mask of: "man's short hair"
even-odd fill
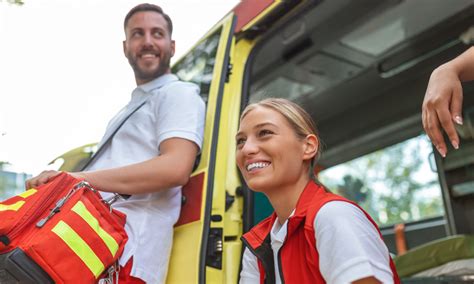
[[[171,19],[167,14],[163,12],[163,10],[160,6],[153,4],[145,3],[143,3],[136,6],[129,11],[126,16],[124,20],[124,28],[125,30],[129,20],[135,13],[139,12],[143,12],[150,11],[155,12],[161,14],[166,21],[167,23],[168,29],[170,36],[172,35],[173,27]]]

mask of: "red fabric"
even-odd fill
[[[204,188],[203,189],[204,183],[205,174],[204,172],[197,175],[191,177],[187,184],[182,187],[182,195],[185,199],[185,203],[182,205],[179,218],[174,227],[176,227],[196,221],[201,220],[201,212],[202,200]]]
[[[33,222],[38,221],[49,213],[49,209],[54,205],[58,198],[66,194],[79,181],[64,173],[53,178],[49,183],[34,188],[37,192],[25,198],[19,195],[0,202],[0,205],[6,206],[10,206],[14,204],[23,204],[16,210],[10,210],[0,211],[0,235],[3,241],[8,239],[11,243],[7,244],[0,242],[0,253],[8,252],[16,248],[16,247],[35,227]]]
[[[123,251],[126,242],[128,238],[124,229],[125,215],[109,208],[104,205],[99,194],[85,187],[75,188],[79,180],[65,173],[63,173],[54,178],[52,182],[38,188],[38,192],[31,196],[26,198],[23,207],[18,211],[17,219],[8,223],[15,225],[12,230],[0,231],[0,235],[5,234],[11,241],[10,245],[6,247],[7,251],[17,247],[22,250],[35,262],[57,283],[77,283],[78,278],[84,283],[94,283],[100,276],[101,271],[92,271],[74,250],[69,247],[66,242],[78,243],[83,242],[93,251],[105,269],[117,261]],[[99,227],[110,235],[118,245],[118,249],[113,255],[100,235],[72,209],[76,205],[83,205],[86,209],[98,222]],[[35,224],[49,215],[51,217],[40,228]],[[55,215],[50,215],[51,211],[58,204],[63,204]],[[100,265],[95,265],[93,269],[101,269]],[[65,236],[63,240],[58,233]],[[57,200],[65,200],[64,204]]]
[[[133,256],[126,264],[124,267],[120,267],[119,278],[119,284],[144,284],[146,283],[142,280],[138,278],[131,276],[131,272],[133,264]]]
[[[328,202],[333,201],[344,201],[353,204],[362,210],[366,216],[380,233],[376,224],[368,214],[356,204],[340,196],[325,191],[324,188],[318,185],[313,182],[309,182],[299,199],[296,208],[295,213],[288,221],[288,233],[284,244],[280,250],[281,260],[280,267],[285,283],[326,283],[319,270],[319,255],[316,248],[315,234],[313,225],[316,215],[321,207]],[[253,251],[257,251],[263,247],[264,240],[269,240],[268,236],[277,215],[274,213],[243,236],[244,240],[250,245]],[[390,265],[394,278],[394,282],[398,284],[400,281],[393,262],[390,257]],[[265,276],[264,265],[260,264],[261,260],[259,258],[260,283],[264,283]]]
[[[237,18],[237,22],[234,31],[236,33],[241,31],[243,27],[254,19],[266,9],[270,6],[276,1],[272,0],[261,0],[257,1],[251,0],[242,0],[233,10]]]

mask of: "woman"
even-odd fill
[[[252,190],[265,193],[276,212],[260,223],[242,237],[246,248],[244,253],[240,283],[399,283],[396,271],[376,225],[369,215],[354,203],[342,197],[330,193],[317,183],[314,174],[314,165],[320,153],[320,144],[312,118],[299,106],[285,99],[268,99],[248,106],[242,113],[239,130],[236,136],[237,152],[237,164],[247,184]]]

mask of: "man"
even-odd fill
[[[470,47],[469,49],[454,59],[440,66],[433,71],[430,77],[422,108],[422,115],[423,127],[441,156],[445,157],[447,153],[447,148],[442,135],[442,128],[449,138],[450,142],[456,150],[459,146],[459,138],[455,129],[454,124],[463,125],[462,114],[462,110],[463,92],[461,82],[474,80],[474,47]]]
[[[124,53],[134,71],[137,87],[133,92],[131,100],[109,123],[105,137],[114,130],[117,124],[142,102],[147,101],[123,125],[99,155],[85,171],[71,174],[86,180],[94,187],[102,191],[105,198],[113,192],[132,196],[128,199],[119,201],[113,207],[127,214],[126,229],[129,239],[119,263],[122,267],[120,273],[120,283],[161,283],[165,282],[172,241],[173,226],[179,216],[181,200],[181,188],[188,180],[203,139],[205,108],[196,85],[179,81],[177,77],[170,72],[170,59],[175,53],[175,42],[171,39],[172,31],[172,21],[159,6],[151,4],[140,4],[129,11],[124,20],[126,38],[123,44]],[[44,183],[59,173],[55,171],[46,171],[26,182],[28,189]]]

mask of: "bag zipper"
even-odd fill
[[[34,215],[41,215],[47,208],[51,206],[51,201],[56,199],[61,194],[61,190],[51,190],[54,191],[44,195],[42,199],[37,201],[38,206],[33,206],[29,209],[12,229],[8,232],[3,235],[5,237],[1,240],[5,245],[9,245],[13,239],[15,239],[23,230],[27,226],[35,221]],[[76,187],[82,183],[78,183],[66,196],[58,201],[53,209],[51,209],[51,212],[56,209],[57,211],[53,214],[49,213],[48,217],[53,215],[59,211],[58,204],[63,200],[60,206],[62,206],[66,200],[63,199],[67,198],[72,190],[76,190],[80,187]],[[31,214],[28,214],[35,211],[35,214]],[[43,219],[38,222],[39,224]],[[47,220],[43,224],[44,224]]]
[[[56,202],[55,206],[51,210],[50,208],[50,213],[44,218],[43,218],[36,223],[36,227],[41,228],[45,225],[45,223],[53,217],[56,213],[60,212],[61,207],[65,204],[67,200],[69,200],[74,193],[80,189],[85,187],[86,188],[92,190],[90,191],[95,191],[90,185],[89,183],[85,181],[80,181],[82,182],[77,183],[67,194]]]
[[[36,227],[41,228],[45,225],[46,222],[53,217],[56,213],[60,212],[61,207],[65,204],[65,203],[72,195],[76,190],[77,192],[77,185],[67,193],[67,195],[58,200],[55,205],[51,210],[50,208],[50,213],[44,218],[43,218],[36,223]]]

